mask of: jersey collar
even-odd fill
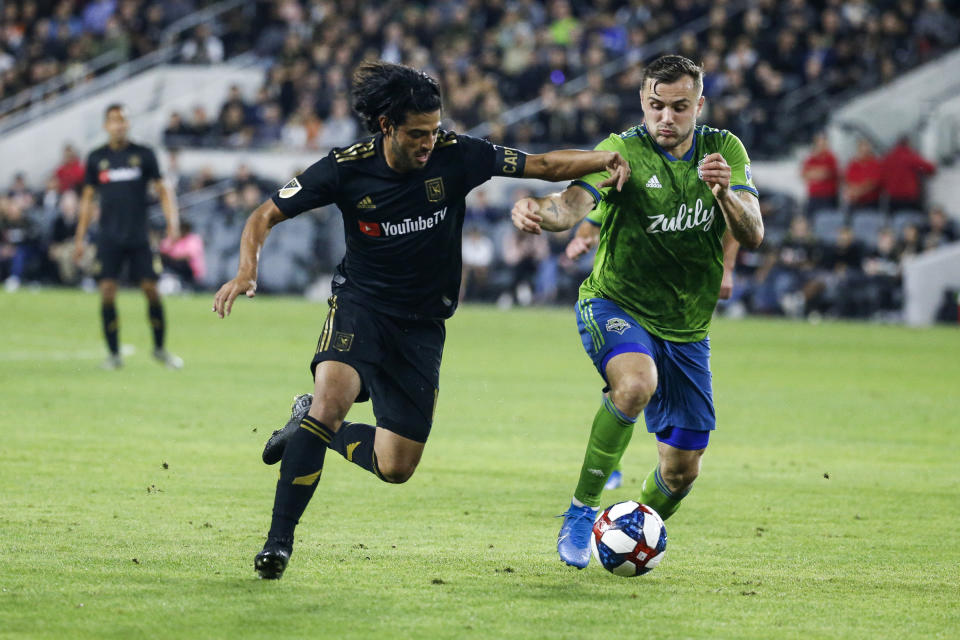
[[[699,128],[695,126],[693,137],[694,135],[693,143],[688,151],[684,155],[683,157],[678,159],[659,145],[655,140],[653,136],[649,134],[644,125],[642,125],[644,132],[648,135],[651,142],[655,149],[668,160],[672,162],[681,161],[691,161],[695,156],[699,134]]]

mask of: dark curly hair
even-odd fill
[[[701,67],[686,57],[678,55],[664,55],[651,62],[644,70],[641,83],[641,87],[645,86],[648,79],[652,81],[651,89],[655,90],[657,84],[662,83],[670,84],[675,82],[685,75],[693,79],[698,91],[702,91],[703,85],[703,71]]]
[[[353,107],[371,133],[379,133],[381,129],[379,119],[381,115],[386,117],[389,124],[393,126],[400,126],[405,122],[407,113],[427,113],[442,109],[441,91],[438,82],[426,73],[410,67],[381,61],[368,61],[360,64],[354,72],[352,80],[352,89]]]

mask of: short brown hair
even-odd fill
[[[703,69],[691,60],[683,56],[677,55],[666,55],[658,58],[649,64],[644,70],[641,84],[641,88],[645,86],[648,79],[652,81],[654,91],[658,83],[665,83],[669,84],[675,82],[685,75],[693,79],[698,92],[702,92],[703,84]]]

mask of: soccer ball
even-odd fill
[[[634,501],[625,501],[610,506],[598,515],[593,526],[590,544],[594,556],[601,565],[610,572],[620,576],[631,577],[645,574],[655,568],[663,558],[667,542],[667,533],[662,519],[652,508]]]

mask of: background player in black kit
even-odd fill
[[[161,299],[156,286],[157,276],[153,266],[153,253],[148,240],[147,207],[147,186],[152,183],[158,195],[167,223],[167,235],[172,238],[179,237],[179,218],[174,198],[161,176],[155,154],[151,148],[128,141],[129,123],[122,105],[112,103],[105,111],[104,129],[108,132],[108,144],[93,150],[87,159],[85,183],[82,193],[75,239],[75,259],[79,260],[83,253],[86,234],[91,221],[95,191],[99,195],[100,213],[97,242],[97,258],[100,266],[99,287],[101,295],[103,332],[110,352],[103,366],[108,369],[116,369],[123,365],[119,350],[119,328],[115,302],[117,282],[124,264],[128,262],[130,278],[139,283],[148,301],[148,314],[154,337],[153,357],[170,368],[180,369],[184,361],[164,349],[165,322]]]
[[[291,431],[283,451],[270,531],[264,549],[255,557],[255,567],[261,578],[280,579],[292,552],[294,529],[317,485],[327,447],[386,482],[401,483],[412,477],[432,425],[445,332],[444,320],[453,314],[458,300],[461,272],[461,238],[467,192],[494,176],[539,178],[553,181],[577,178],[595,171],[608,170],[619,189],[629,176],[628,163],[617,153],[568,150],[532,155],[440,129],[441,97],[437,81],[416,69],[383,62],[366,62],[355,71],[352,89],[354,107],[374,136],[335,150],[293,179],[251,214],[243,231],[238,276],[221,287],[214,298],[214,310],[222,319],[239,295],[255,296],[258,255],[271,226],[302,212],[335,202],[343,215],[347,250],[335,273],[328,312],[311,365],[315,380],[314,399],[308,413]],[[353,402],[372,400],[377,426],[344,421]]]

